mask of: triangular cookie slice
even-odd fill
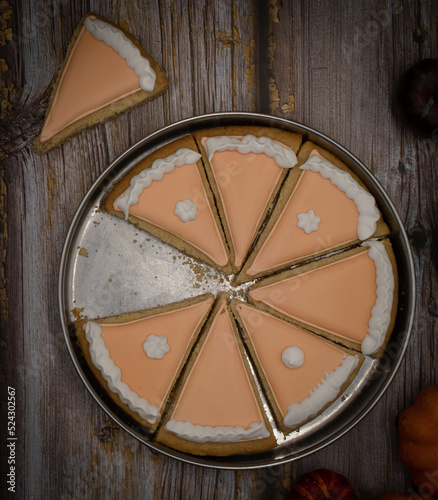
[[[216,455],[220,456],[264,450],[275,446],[276,442],[262,406],[255,383],[245,359],[243,347],[235,329],[235,324],[226,303],[226,297],[221,297],[215,307],[215,311],[206,324],[202,345],[198,348],[196,358],[186,372],[180,392],[169,413],[169,417],[164,419],[157,435],[157,441],[177,450],[198,455]]]
[[[35,140],[34,147],[38,153],[45,153],[85,129],[117,115],[142,103],[157,97],[168,87],[168,82],[163,72],[158,65],[130,34],[102,17],[89,13],[84,16],[74,34],[68,49],[65,60],[54,85],[40,136]]]
[[[163,147],[154,152],[132,169],[115,187],[108,196],[104,204],[104,210],[127,219],[148,232],[171,244],[180,250],[226,272],[230,271],[228,248],[222,231],[220,222],[198,150],[192,136],[186,136]]]
[[[77,322],[76,329],[78,340],[88,364],[99,381],[116,403],[126,412],[146,427],[153,429],[157,427],[169,395],[182,369],[214,302],[214,298],[210,293],[163,307],[92,320],[81,320]]]
[[[353,379],[363,360],[363,356],[356,353],[353,355],[322,339],[298,328],[289,323],[237,300],[232,301],[233,311],[242,328],[245,340],[249,348],[258,373],[278,421],[279,427],[286,433],[301,426],[318,415],[339,397]]]
[[[389,230],[383,221],[374,198],[362,183],[345,164],[329,153],[310,142],[305,142],[298,155],[298,165],[283,186],[279,200],[257,244],[238,278],[238,282],[254,279],[271,272],[314,257],[355,244],[372,237],[388,234]]]
[[[354,349],[361,349],[363,354],[377,356],[382,353],[394,326],[397,304],[397,273],[395,260],[390,243],[371,240],[357,248],[289,270],[261,281],[249,290],[249,299],[264,309],[284,317],[291,318],[309,329]]]
[[[271,208],[283,181],[291,168],[297,163],[296,154],[301,143],[301,136],[281,130],[262,127],[241,126],[230,126],[199,131],[194,134],[202,153],[209,181],[212,187],[232,255],[232,264],[235,271],[240,269],[265,220],[266,216]]]

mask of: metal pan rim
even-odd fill
[[[65,239],[59,269],[58,292],[59,309],[64,337],[73,363],[84,384],[97,402],[110,417],[121,427],[134,437],[154,450],[187,463],[213,468],[230,470],[253,469],[278,465],[302,458],[323,448],[339,438],[360,422],[376,404],[383,395],[396,374],[405,354],[413,324],[415,305],[415,274],[413,260],[408,238],[402,222],[392,202],[378,181],[362,162],[345,148],[327,136],[309,127],[290,120],[256,113],[240,112],[222,112],[191,117],[167,126],[152,133],[129,148],[111,163],[94,182],[80,204],[74,216]],[[189,455],[172,450],[153,442],[109,408],[89,381],[77,357],[69,330],[66,299],[66,273],[71,243],[79,222],[99,186],[123,165],[127,165],[139,158],[142,152],[155,145],[162,145],[196,129],[227,125],[231,124],[271,126],[299,133],[323,147],[333,152],[353,170],[365,183],[375,197],[382,212],[393,233],[398,252],[399,265],[402,270],[405,289],[403,316],[399,322],[402,329],[397,339],[397,353],[389,356],[389,365],[382,370],[375,381],[375,389],[371,391],[368,385],[366,394],[370,393],[367,401],[356,409],[347,406],[347,415],[340,419],[336,417],[333,423],[334,428],[312,445],[297,452],[292,449],[284,451],[280,446],[271,451],[259,454],[228,457],[204,457]]]

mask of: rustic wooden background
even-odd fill
[[[301,473],[325,466],[348,476],[363,499],[373,499],[393,489],[412,492],[411,476],[398,459],[397,417],[425,385],[438,383],[436,326],[438,313],[437,245],[438,143],[417,138],[400,126],[392,110],[393,86],[403,70],[423,57],[438,57],[438,3],[434,0],[290,0],[147,0],[0,0],[0,79],[1,83],[0,168],[0,213],[1,393],[2,412],[0,436],[4,436],[7,386],[17,389],[17,498],[36,499],[136,498],[153,499],[282,499]],[[416,320],[405,360],[384,397],[364,420],[336,443],[302,460],[271,469],[231,472],[188,465],[155,453],[112,423],[86,390],[72,364],[62,335],[57,302],[57,279],[62,246],[74,212],[94,180],[113,159],[138,140],[161,127],[187,117],[210,111],[255,111],[291,119],[316,128],[348,148],[372,170],[392,198],[412,239],[418,287]],[[37,156],[30,147],[41,126],[52,77],[63,58],[73,32],[83,13],[91,10],[129,29],[166,71],[171,86],[164,96],[112,121],[84,133],[46,156]],[[4,465],[6,446],[2,437],[0,454]],[[7,486],[2,472],[2,490]]]

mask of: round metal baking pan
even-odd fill
[[[414,268],[408,240],[402,223],[391,201],[376,179],[364,165],[344,148],[324,135],[303,125],[291,121],[253,113],[218,113],[190,118],[166,127],[141,140],[112,162],[92,186],[77,210],[67,235],[61,259],[59,283],[59,307],[66,343],[74,364],[84,384],[99,404],[121,427],[148,446],[171,457],[202,466],[230,469],[247,469],[277,465],[308,455],[331,443],[353,427],[372,409],[389,385],[401,363],[410,335],[414,312],[415,284]],[[241,298],[245,296],[245,284],[235,290],[226,276],[181,254],[175,249],[124,221],[100,211],[108,190],[136,164],[157,148],[199,129],[228,125],[251,125],[272,127],[298,133],[334,154],[350,168],[367,186],[375,198],[391,233],[390,238],[396,257],[399,276],[399,306],[394,330],[383,356],[378,360],[367,357],[357,376],[344,394],[325,411],[311,422],[286,437],[276,431],[278,446],[266,452],[226,457],[199,457],[178,452],[154,442],[152,433],[127,416],[111,399],[96,381],[87,365],[77,344],[74,323],[78,314],[89,317],[105,316],[162,305],[204,293],[226,290]]]

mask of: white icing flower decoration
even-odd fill
[[[176,215],[180,218],[182,222],[187,222],[196,219],[198,207],[192,200],[188,199],[183,200],[176,203],[176,207],[174,213]]]
[[[170,348],[167,342],[167,337],[163,335],[158,335],[150,334],[147,338],[143,345],[143,348],[147,356],[152,359],[162,359],[165,354],[169,352]]]
[[[299,347],[295,346],[289,346],[283,350],[282,356],[282,360],[286,367],[292,369],[296,369],[300,367],[304,362],[304,352]]]
[[[321,220],[319,216],[316,216],[313,210],[310,210],[306,213],[300,213],[297,215],[298,221],[297,226],[305,231],[306,234],[310,234],[310,233],[318,230],[319,224]]]

